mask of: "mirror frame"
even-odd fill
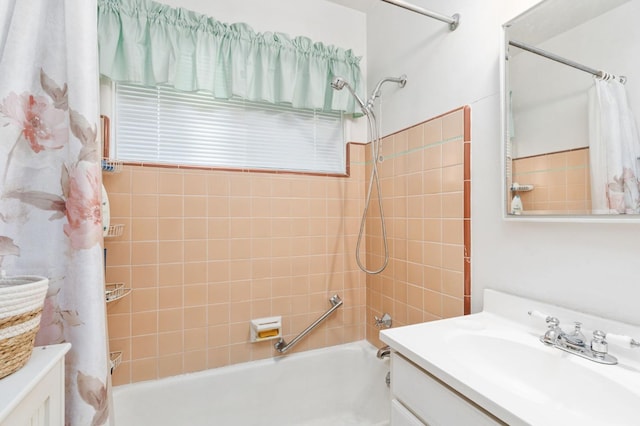
[[[534,214],[516,215],[508,213],[508,209],[511,192],[508,186],[507,162],[508,114],[508,98],[507,94],[508,76],[508,45],[507,28],[515,21],[535,8],[542,6],[547,0],[542,0],[510,19],[501,26],[500,67],[500,98],[501,130],[500,134],[501,140],[501,201],[502,220],[509,222],[557,222],[580,223],[640,223],[640,215],[538,215]]]

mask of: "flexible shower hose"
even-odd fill
[[[389,258],[385,221],[383,210],[381,188],[377,165],[380,153],[380,139],[375,116],[371,108],[366,115],[369,129],[372,139],[371,145],[372,157],[372,166],[365,205],[362,216],[359,233],[356,246],[356,263],[362,271],[368,274],[379,274],[386,268]],[[372,270],[367,269],[362,262],[360,258],[360,248],[366,222],[367,213],[370,205],[374,182],[378,195],[378,201],[384,250],[384,259],[383,263],[378,269]]]

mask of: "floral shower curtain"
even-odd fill
[[[0,249],[1,268],[9,275],[32,274],[49,277],[50,284],[36,345],[70,342],[73,346],[66,359],[66,423],[70,425],[101,425],[108,422],[109,366],[106,332],[101,215],[101,177],[98,136],[98,93],[96,0],[5,0],[0,3]]]
[[[593,214],[640,214],[640,183],[639,179],[640,141],[633,113],[629,106],[624,85],[616,78],[603,79],[595,78],[594,85],[589,94],[589,140],[592,210]]]

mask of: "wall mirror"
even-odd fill
[[[638,176],[640,151],[635,124],[640,122],[640,56],[636,53],[640,42],[640,27],[636,22],[640,12],[640,0],[544,0],[504,25],[503,122],[505,166],[505,199],[506,217],[543,217],[640,220],[640,194]]]

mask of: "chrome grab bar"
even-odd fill
[[[304,337],[315,328],[337,309],[344,303],[336,293],[329,299],[332,307],[308,327],[304,330],[289,343],[286,343],[284,339],[280,338],[274,345],[274,348],[280,353],[284,353],[294,346],[300,340]]]

